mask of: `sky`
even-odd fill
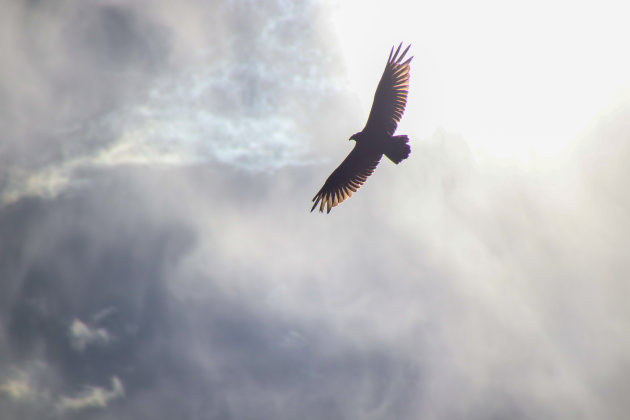
[[[333,0],[33,1],[7,0],[0,15],[0,341],[0,420],[11,419],[411,419],[625,419],[630,408],[629,248],[630,75],[628,8],[623,2],[388,1],[371,3]],[[390,49],[400,42],[411,44],[412,64],[408,104],[397,133],[410,135],[411,157],[396,166],[385,159],[358,193],[328,214],[309,213],[311,198],[354,145],[346,139],[363,127]]]

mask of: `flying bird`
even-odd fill
[[[396,165],[408,157],[410,153],[410,148],[407,135],[393,135],[405,109],[408,93],[410,64],[412,57],[403,62],[410,45],[399,55],[401,48],[402,42],[396,50],[392,47],[386,66],[376,91],[368,120],[363,130],[352,135],[348,140],[355,140],[355,146],[346,158],[332,173],[312,201],[314,202],[311,212],[319,205],[319,211],[323,212],[325,207],[328,214],[331,209],[351,196],[366,180],[373,172],[384,154]]]

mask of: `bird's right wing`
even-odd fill
[[[369,152],[356,145],[346,158],[333,172],[328,178],[323,186],[313,199],[314,204],[311,210],[311,212],[319,205],[319,211],[322,212],[325,206],[328,214],[333,207],[334,207],[348,198],[366,181],[367,177],[371,175],[380,161],[381,154]]]
[[[405,109],[408,94],[410,63],[413,57],[409,58],[403,62],[405,56],[410,47],[409,45],[399,56],[402,42],[394,52],[393,46],[384,71],[375,93],[372,107],[365,127],[364,132],[370,131],[378,133],[386,133],[391,136],[395,131]]]

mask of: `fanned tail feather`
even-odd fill
[[[386,149],[384,153],[390,160],[396,164],[398,164],[409,156],[411,150],[407,140],[409,140],[407,135],[401,135],[397,136],[393,136],[390,141],[388,141]]]

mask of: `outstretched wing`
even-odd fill
[[[328,178],[323,186],[313,199],[314,204],[311,210],[311,213],[320,203],[319,210],[322,213],[325,206],[328,214],[333,207],[334,207],[348,198],[366,181],[367,177],[371,175],[380,161],[381,154],[362,149],[360,146],[356,145],[346,158],[333,172]]]
[[[402,61],[410,47],[410,45],[399,55],[402,44],[401,42],[394,54],[394,47],[392,47],[389,58],[375,94],[373,103],[367,123],[363,131],[366,132],[370,131],[374,133],[386,133],[391,136],[395,131],[404,111],[406,105],[409,85],[409,74],[411,57],[402,63]]]

